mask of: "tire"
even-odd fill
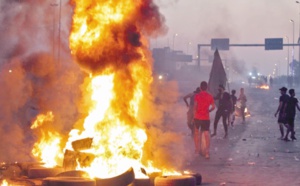
[[[184,175],[182,176],[164,176],[156,177],[155,180],[155,186],[196,186],[196,178],[193,176],[188,175]]]
[[[162,176],[162,172],[153,172],[148,174],[150,181],[150,186],[154,186],[154,182],[156,177]]]
[[[86,178],[72,177],[50,177],[43,179],[42,186],[96,186],[96,184],[95,180]]]
[[[131,168],[122,174],[115,177],[109,178],[103,178],[103,179],[98,178],[94,179],[96,180],[96,186],[126,186],[134,182],[135,176],[133,168]]]
[[[20,167],[17,165],[12,165],[8,166],[5,170],[4,168],[4,171],[1,171],[1,175],[2,173],[1,177],[3,175],[3,177],[8,178],[16,178],[20,176],[21,176],[22,171]]]
[[[30,168],[28,171],[28,177],[31,179],[40,178],[53,177],[62,172],[63,172],[63,168],[51,168],[37,167],[33,167],[35,168]]]
[[[72,170],[74,171],[68,171],[62,172],[56,175],[55,177],[82,177],[86,178],[89,177],[88,173],[84,171],[76,170]]]
[[[201,185],[202,183],[202,178],[201,174],[197,173],[192,173],[188,174],[183,174],[186,175],[194,176],[196,180],[196,185]]]

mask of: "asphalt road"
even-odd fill
[[[296,137],[299,140],[287,142],[277,139],[280,135],[278,127],[277,119],[273,116],[278,106],[278,99],[280,95],[279,91],[279,87],[274,87],[269,90],[264,90],[245,86],[245,93],[248,98],[248,108],[251,116],[246,118],[246,123],[242,125],[241,118],[236,118],[234,126],[229,128],[229,137],[223,140],[224,132],[223,126],[220,119],[218,127],[218,134],[211,139],[211,149],[210,147],[211,156],[209,160],[194,154],[190,161],[186,162],[185,169],[202,174],[202,185],[213,186],[217,185],[248,186],[259,186],[270,185],[275,186],[288,185],[293,186],[300,185],[300,122],[299,111],[295,123]],[[194,149],[192,139],[188,134],[188,130],[184,124],[182,125],[178,124],[177,130],[186,132],[185,142],[189,152],[192,153]],[[215,113],[211,114],[211,130],[212,128],[213,119]],[[296,90],[296,97],[300,97],[300,90]],[[238,87],[233,87],[238,90]]]

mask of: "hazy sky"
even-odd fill
[[[265,38],[284,38],[284,43],[293,43],[293,27],[294,29],[294,40],[296,44],[299,34],[299,19],[300,5],[293,0],[194,0],[156,0],[155,2],[160,8],[161,13],[165,16],[166,24],[169,28],[168,34],[151,41],[151,47],[162,47],[169,46],[172,48],[174,43],[175,50],[180,50],[196,56],[197,44],[210,44],[212,38],[230,38],[230,44],[264,44]],[[220,51],[221,57],[230,63],[231,61],[244,62],[249,69],[255,66],[262,73],[266,75],[271,74],[276,64],[279,66],[279,75],[286,75],[287,71],[287,64],[288,48],[289,48],[289,59],[292,60],[292,47],[286,47],[281,50],[265,51],[263,47],[231,47],[229,51]],[[299,48],[295,46],[295,53],[294,58],[299,61]],[[209,55],[214,54],[208,46],[206,49]],[[294,26],[290,20],[294,19]],[[203,55],[201,58],[208,58]],[[175,33],[179,35],[174,37]],[[289,39],[285,38],[286,35]]]

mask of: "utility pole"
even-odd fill
[[[49,5],[53,7],[53,39],[52,37],[53,41],[53,46],[52,51],[53,61],[55,58],[55,7],[59,5],[56,3],[52,3]]]
[[[61,30],[61,0],[60,0],[59,5],[60,3],[59,8],[59,23],[58,38],[58,62],[60,65],[60,56],[61,42],[61,36],[60,38]]]

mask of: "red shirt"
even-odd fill
[[[210,120],[209,113],[209,109],[210,105],[214,103],[214,100],[212,95],[205,91],[201,91],[201,92],[195,95],[195,103],[197,103],[196,111],[194,117],[195,119],[202,120]]]

